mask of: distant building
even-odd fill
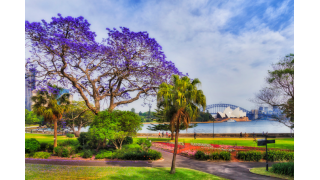
[[[31,111],[31,107],[32,101],[31,103],[32,92],[35,88],[35,72],[26,72],[25,75],[25,109],[29,110],[30,111]]]
[[[264,107],[264,111],[267,115],[268,111],[268,107]]]

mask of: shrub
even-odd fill
[[[64,148],[62,146],[58,146],[54,148],[54,152],[57,156],[62,157],[62,153]]]
[[[81,149],[83,145],[84,146],[87,148],[92,149],[96,149],[98,145],[98,141],[96,137],[89,132],[81,132],[79,137],[77,139],[80,145],[79,149]]]
[[[150,141],[151,140],[145,139],[139,139],[137,142],[137,144],[146,146],[146,147],[150,148],[152,144]]]
[[[294,159],[294,152],[281,151],[277,150],[276,151],[272,150],[270,151],[268,151],[268,161],[282,161],[286,160],[293,161]],[[266,154],[264,151],[263,156],[263,158],[266,159]]]
[[[61,156],[64,157],[69,157],[70,155],[70,153],[68,149],[64,148],[63,148]]]
[[[105,159],[103,158],[111,159],[112,157],[113,152],[111,151],[104,150],[100,150],[96,156],[95,155],[95,159]]]
[[[237,158],[241,160],[248,161],[260,161],[262,158],[263,157],[261,152],[257,151],[241,151],[237,153]]]
[[[46,151],[46,148],[48,144],[47,142],[41,142],[40,145],[40,151]]]
[[[74,150],[75,154],[80,148],[81,150],[81,146],[80,143],[76,140],[65,140],[67,141],[62,141],[64,142],[59,143],[59,146],[72,146]]]
[[[76,136],[73,134],[68,133],[68,134],[65,135],[69,138],[72,138]]]
[[[128,144],[121,147],[124,149],[142,149],[140,145],[136,144]]]
[[[46,146],[46,151],[51,152],[53,152],[54,146],[54,144],[52,143],[48,143]]]
[[[162,156],[162,154],[160,152],[150,149],[146,152],[147,151],[143,151],[137,150],[125,152],[122,157],[118,158],[120,159],[131,160],[156,160],[161,158]]]
[[[48,159],[51,155],[51,153],[45,152],[36,152],[35,154],[34,152],[33,158],[35,158]]]
[[[40,143],[34,138],[30,138],[32,139],[26,139],[25,142],[25,152],[28,153],[32,153],[38,151],[40,148]]]
[[[87,149],[85,150],[83,150],[83,152],[82,157],[85,158],[91,158],[93,154],[91,151],[92,150]]]
[[[223,160],[231,160],[231,153],[227,151],[223,151],[221,152],[220,153],[220,159]]]
[[[134,143],[133,142],[133,138],[128,136],[124,139],[123,144],[123,145],[130,144]]]
[[[219,160],[220,158],[220,154],[217,152],[213,152],[210,157],[211,160]]]
[[[201,151],[197,151],[195,154],[195,158],[199,160],[207,160],[208,159],[207,155],[203,152]]]
[[[287,162],[285,163],[277,163],[272,165],[271,172],[277,173],[278,174],[285,175],[294,176],[294,162]]]

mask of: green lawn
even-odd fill
[[[179,142],[183,142],[188,143],[192,142],[195,143],[218,144],[229,145],[233,145],[237,144],[239,146],[248,146],[257,147],[256,143],[254,143],[252,138],[247,139],[241,138],[198,138],[195,140],[192,138],[179,138]],[[294,150],[294,138],[277,138],[275,144],[269,144],[268,147],[271,148],[287,149]],[[53,142],[53,135],[38,134],[34,134],[26,133],[25,136],[26,139],[31,138],[35,138],[40,142]],[[148,138],[152,141],[165,141],[170,140],[169,138]],[[66,136],[58,136],[58,142],[64,141],[68,139]],[[133,138],[134,142],[135,142],[139,139],[143,139],[141,138]],[[75,138],[68,138],[71,139],[77,139]]]
[[[40,143],[43,142],[53,142],[54,140],[53,138],[55,137],[52,135],[41,134],[37,134],[25,133],[25,139],[33,138],[37,139]],[[57,141],[60,142],[70,139],[75,139],[75,140],[78,138],[69,138],[64,135],[65,136],[58,135],[57,137]]]
[[[167,180],[171,179],[180,180],[192,180],[196,179],[209,180],[218,180],[225,179],[207,173],[190,169],[184,168],[176,168],[176,173],[172,175],[168,172],[170,172],[170,168],[161,168],[139,167],[125,167],[107,166],[103,167],[93,166],[89,167],[83,166],[73,166],[55,165],[25,164],[25,179],[64,179],[100,179],[135,180]]]
[[[215,144],[226,145],[230,145],[247,146],[258,147],[256,143],[254,142],[252,138],[246,138],[248,139],[240,138],[197,138],[195,141],[194,138],[179,138],[179,142],[191,143],[196,143]],[[275,141],[277,143],[272,144],[268,144],[268,148],[288,149],[293,150],[294,150],[294,138],[276,138]],[[148,138],[152,141],[165,141],[170,140],[169,138]],[[136,140],[141,138],[135,138]]]
[[[257,168],[254,168],[250,169],[250,172],[257,174],[269,176],[274,177],[285,179],[292,180],[295,178],[290,176],[285,175],[281,175],[274,173],[270,172],[270,170],[273,168],[271,167],[269,168],[269,172],[268,170],[267,172],[265,167],[263,167],[259,168],[261,167]]]

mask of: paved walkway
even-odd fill
[[[176,167],[183,167],[197,170],[205,172],[219,176],[224,178],[238,180],[259,180],[263,179],[269,180],[278,179],[255,174],[249,172],[249,169],[255,167],[265,167],[265,163],[257,162],[214,162],[200,161],[188,158],[183,156],[177,155],[176,163]],[[162,153],[164,161],[160,161],[149,163],[146,161],[90,161],[68,160],[55,160],[43,159],[39,160],[27,159],[25,161],[26,163],[39,164],[69,165],[84,166],[110,166],[133,167],[171,167],[172,160],[173,154],[168,152],[163,151],[153,147],[150,149],[154,149]],[[273,163],[268,163],[270,167]]]

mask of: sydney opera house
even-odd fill
[[[234,110],[233,110],[229,107],[228,107],[222,112],[217,112],[217,120],[220,121],[226,121],[232,118],[233,120],[238,121],[249,121],[248,117],[246,117],[246,112],[243,112],[239,107]]]

